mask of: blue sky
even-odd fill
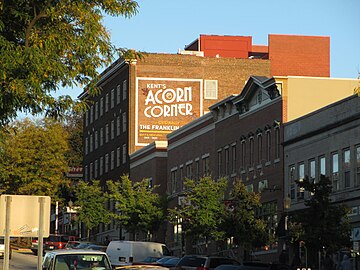
[[[330,51],[331,77],[338,78],[356,78],[360,69],[360,0],[228,0],[138,0],[139,6],[139,11],[137,15],[127,19],[120,17],[105,17],[104,22],[111,34],[113,43],[119,47],[133,48],[140,51],[153,52],[175,53],[196,39],[202,34],[252,36],[254,44],[267,45],[268,34],[288,34],[309,35],[330,36]],[[80,93],[82,89],[73,89],[68,93],[75,97]]]

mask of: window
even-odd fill
[[[321,176],[326,176],[326,160],[325,156],[321,156],[319,160],[319,164],[320,168],[319,167],[320,175],[320,176],[323,175]]]
[[[95,134],[95,149],[99,148],[98,147],[98,132],[96,129]]]
[[[90,108],[90,123],[92,123],[94,118],[94,108],[93,104]]]
[[[99,104],[98,103],[100,102],[96,102],[95,105],[95,120],[97,120],[99,115]]]
[[[112,89],[111,92],[111,108],[114,108],[115,98],[115,89]]]
[[[316,164],[314,159],[313,159],[309,161],[309,171],[310,181],[315,182],[316,182]]]
[[[93,163],[90,163],[89,170],[89,179],[92,180],[93,178]]]
[[[180,180],[179,178],[180,182],[179,180],[180,187],[182,184],[182,188],[180,188],[180,190],[184,189],[184,185],[183,184],[184,180],[183,165],[180,165]]]
[[[250,154],[250,166],[251,168],[254,167],[254,138],[252,137],[251,136],[249,140],[250,150],[249,148]]]
[[[101,97],[100,102],[100,116],[102,116],[104,112],[104,99],[105,98]]]
[[[207,155],[203,157],[202,160],[203,173],[204,175],[208,175],[210,172],[210,164],[209,155]]]
[[[88,126],[89,118],[89,111],[88,109],[85,113],[85,126]]]
[[[84,176],[86,182],[88,179],[88,166],[85,166],[85,169]]]
[[[290,165],[289,168],[289,177],[290,193],[290,198],[293,200],[295,200],[296,196],[295,187],[295,165]]]
[[[339,182],[339,162],[338,153],[336,152],[331,154],[331,175],[333,187],[334,190],[339,190],[340,187]]]
[[[225,151],[225,175],[228,175],[230,171],[230,159],[229,152],[229,148],[226,148]]]
[[[108,143],[109,141],[109,134],[110,136],[109,131],[109,124],[106,124],[105,127],[105,142]]]
[[[122,164],[125,164],[127,160],[127,146],[128,145],[124,144],[122,146]]]
[[[356,162],[355,167],[356,165],[356,178],[355,180],[356,186],[360,186],[360,145],[358,146],[356,146],[355,154]]]
[[[94,151],[93,150],[93,134],[91,134],[90,137],[89,146],[90,144],[90,152]]]
[[[95,165],[94,170],[94,176],[96,180],[98,176],[98,160],[95,160],[94,167]]]
[[[191,163],[193,162],[189,163],[186,165],[186,176],[188,179],[192,179],[193,175],[192,168],[193,164]]]
[[[122,115],[122,129],[124,133],[127,129],[127,116],[126,112],[123,112]]]
[[[117,154],[116,167],[119,167],[121,162],[121,148],[119,147],[117,147]]]
[[[105,97],[105,112],[108,112],[109,108],[109,94],[107,93]]]
[[[116,96],[117,96],[116,100],[117,98],[117,104],[121,103],[120,102],[121,96],[121,89],[120,85],[117,85]]]
[[[175,193],[177,189],[177,170],[172,170],[171,173],[171,193]]]
[[[127,96],[127,80],[124,80],[123,83],[122,87],[123,85],[123,100],[126,100]]]
[[[269,129],[266,133],[266,160],[269,161],[271,160],[271,133]]]
[[[218,97],[218,81],[216,80],[205,80],[204,89],[204,98],[207,99],[217,99]]]
[[[104,142],[104,131],[103,127],[101,128],[100,129],[100,146],[102,146]]]
[[[106,154],[105,157],[105,172],[106,174],[109,170],[109,154]]]
[[[111,158],[110,165],[110,170],[113,170],[114,169],[115,159],[115,155],[114,151],[111,151],[110,160]]]
[[[343,152],[343,180],[344,188],[349,188],[350,186],[350,149],[345,149]]]
[[[103,172],[104,167],[103,169],[104,160],[102,156],[100,158],[99,170],[99,174],[100,176],[103,175],[103,174],[104,170]]]
[[[300,163],[298,166],[298,175],[299,173],[298,181],[301,182],[304,180],[305,174],[305,167],[304,163]],[[297,194],[297,198],[300,199],[304,199],[304,188],[302,187],[298,187]]]
[[[120,116],[117,116],[116,132],[116,135],[119,136],[121,131],[121,120]]]
[[[246,167],[246,142],[247,141],[243,140],[241,142],[241,165],[244,170]]]
[[[231,152],[232,150],[232,173],[236,173],[236,145],[232,145]]]
[[[258,164],[261,164],[262,162],[262,134],[258,134],[257,138],[258,140]]]
[[[218,150],[218,176],[221,177],[222,175],[222,150],[220,150],[222,149]]]
[[[275,158],[278,159],[280,158],[281,147],[280,134],[280,129],[281,128],[277,127],[275,129],[275,138],[276,142],[274,143],[276,143],[275,148]]]
[[[115,136],[115,123],[113,119],[111,122],[111,140],[113,140]]]
[[[195,159],[195,176],[198,180],[200,176],[200,163],[198,158],[196,161]]]

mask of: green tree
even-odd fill
[[[162,204],[163,200],[158,194],[154,192],[155,187],[150,187],[148,178],[138,182],[133,182],[130,180],[128,175],[123,175],[119,182],[108,181],[107,184],[110,196],[110,197],[115,203],[116,210],[119,214],[114,213],[113,216],[126,231],[132,234],[134,240],[136,237],[136,233],[143,233],[154,232],[164,220],[164,208]]]
[[[51,196],[53,200],[59,200],[59,187],[68,184],[64,176],[68,169],[67,162],[65,158],[65,154],[68,150],[68,134],[59,123],[49,120],[39,120],[35,122],[28,119],[24,119],[15,123],[7,128],[7,132],[2,131],[3,137],[1,148],[2,152],[0,156],[0,178],[1,184],[0,189],[1,193],[14,194],[41,195]]]
[[[89,93],[96,93],[95,83],[98,77],[98,70],[102,67],[109,65],[113,60],[113,56],[117,51],[128,56],[129,50],[115,48],[111,43],[109,31],[102,25],[104,15],[131,17],[137,13],[138,5],[136,1],[130,0],[96,0],[92,1],[80,0],[68,0],[58,1],[46,0],[40,1],[18,0],[0,1],[0,125],[6,123],[16,117],[18,111],[29,112],[33,114],[44,112],[51,116],[60,116],[73,105],[73,101],[69,95],[61,96],[55,98],[53,94],[58,90],[59,86],[66,87],[71,87],[75,85],[87,85]]]
[[[227,208],[223,215],[221,227],[227,238],[233,238],[235,244],[241,245],[247,248],[251,248],[254,246],[259,246],[265,244],[268,239],[268,235],[266,232],[266,225],[264,221],[256,217],[256,209],[261,208],[260,199],[260,195],[256,193],[247,191],[245,186],[241,180],[237,179],[234,184],[230,192],[230,198],[227,202]]]
[[[291,217],[291,228],[297,228],[289,232],[293,240],[297,241],[301,240],[304,241],[310,255],[310,260],[316,261],[316,253],[324,248],[331,253],[350,245],[350,236],[351,230],[348,216],[349,210],[345,205],[332,203],[330,198],[332,190],[332,185],[329,177],[321,176],[318,182],[310,181],[308,177],[307,177],[302,181],[297,182],[300,188],[302,188],[310,194],[309,198],[305,200],[305,209],[295,213]]]
[[[108,202],[108,198],[107,194],[103,192],[100,183],[101,182],[95,179],[92,183],[88,182],[80,181],[75,188],[76,201],[73,203],[78,212],[78,222],[82,222],[86,226],[87,232],[87,237],[89,240],[90,231],[95,227],[102,223],[107,224],[111,221],[111,214],[106,207],[106,203]]]
[[[173,209],[169,209],[170,220],[174,224],[178,224],[180,219],[182,226],[182,230],[188,240],[190,235],[194,241],[205,238],[206,244],[208,240],[216,240],[221,238],[223,234],[219,229],[219,227],[221,220],[221,214],[224,210],[224,204],[223,202],[225,191],[227,184],[227,180],[224,178],[219,179],[218,181],[214,181],[209,175],[196,181],[191,179],[187,179],[184,184],[185,186],[184,196],[181,205]]]

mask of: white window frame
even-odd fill
[[[204,80],[204,99],[211,99],[215,100],[218,99],[218,81],[216,80]]]

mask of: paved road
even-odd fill
[[[10,262],[9,270],[36,270],[37,268],[37,256],[34,255],[30,252],[26,250],[13,250],[12,257],[12,258]],[[3,270],[3,259],[0,259],[0,270]]]

